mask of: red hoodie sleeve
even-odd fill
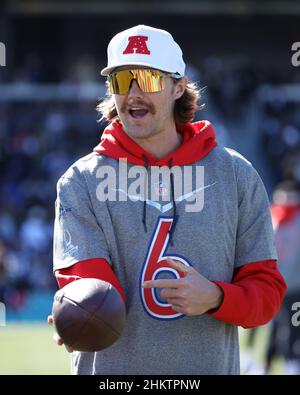
[[[270,321],[280,308],[286,289],[286,285],[284,280],[277,268],[275,259],[266,261],[256,262],[244,265],[236,270],[232,283],[227,283],[219,281],[213,281],[223,290],[223,301],[220,307],[209,314],[215,318],[225,322],[246,328],[250,328],[265,324]]]
[[[55,276],[59,286],[61,288],[69,283],[82,278],[95,278],[103,280],[108,282],[114,286],[119,292],[125,303],[126,299],[124,291],[118,279],[109,264],[106,260],[102,258],[96,259],[91,259],[78,262],[72,266],[64,269],[60,269],[55,271]]]

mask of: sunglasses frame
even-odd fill
[[[140,86],[136,78],[132,78],[128,87],[128,88],[127,92],[123,93],[117,93],[113,92],[112,86],[112,82],[113,76],[114,76],[119,73],[126,71],[126,72],[141,71],[153,72],[158,73],[160,77],[164,79],[169,77],[174,79],[178,79],[183,78],[176,73],[170,73],[162,71],[157,69],[147,68],[129,68],[127,69],[120,70],[116,71],[113,71],[107,78],[108,87],[111,93],[113,94],[124,95],[128,94],[129,91],[131,86],[132,81],[135,80],[139,86],[140,89],[145,93],[155,93],[160,92],[164,89],[164,85],[163,84],[162,89],[153,91],[144,91]]]

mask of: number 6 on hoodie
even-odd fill
[[[156,319],[166,320],[182,318],[184,314],[175,312],[167,302],[160,300],[155,288],[142,288],[142,283],[145,281],[157,279],[162,272],[170,274],[176,279],[184,276],[176,270],[170,267],[167,260],[169,258],[179,261],[187,266],[191,266],[189,262],[184,257],[176,255],[166,255],[164,254],[169,242],[169,232],[173,222],[173,218],[163,217],[159,217],[153,234],[145,261],[140,276],[140,293],[143,306],[147,313],[152,317]]]

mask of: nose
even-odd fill
[[[137,80],[133,80],[129,89],[128,95],[128,99],[130,97],[141,97],[143,96],[143,92],[139,87],[138,83],[135,81]]]

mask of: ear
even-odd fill
[[[175,93],[174,91],[175,100],[179,99],[183,94],[186,88],[188,82],[186,77],[183,77],[176,83],[175,88]]]

